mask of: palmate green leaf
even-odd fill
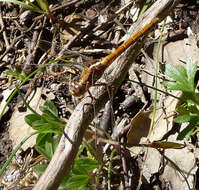
[[[55,125],[50,124],[47,122],[41,120],[39,121],[34,122],[32,126],[31,127],[35,130],[40,131],[42,133],[56,133],[58,135],[62,135],[63,131],[59,126],[55,124]]]
[[[195,90],[194,83],[195,76],[197,71],[197,64],[198,66],[197,62],[194,63],[192,59],[189,59],[186,65],[187,74],[188,78],[189,85],[190,85],[193,91]]]
[[[61,121],[60,120],[59,118],[54,116],[52,113],[47,110],[46,109],[44,113],[43,111],[42,117],[44,121],[45,120],[51,122],[57,122],[61,124],[65,124]]]
[[[55,133],[59,135],[61,135],[63,134],[63,130],[65,126],[65,122],[61,121],[58,117],[57,115],[58,115],[56,108],[51,102],[47,101],[43,104],[45,105],[41,107],[41,109],[43,112],[43,114],[42,115],[36,114],[30,114],[25,117],[25,119],[26,123],[30,125],[33,129],[41,132],[42,133]]]
[[[44,156],[46,156],[44,157],[50,161],[53,155],[58,144],[58,142],[55,143],[57,143],[56,148],[53,143],[46,141],[44,145],[36,145],[35,147],[38,152]]]
[[[32,122],[30,126],[35,130],[39,131],[43,133],[55,133],[59,135],[61,135],[63,131],[62,132],[62,127],[61,129],[58,122],[51,122],[53,121],[49,122],[45,120],[41,119],[39,120],[35,120],[37,121]]]
[[[178,134],[177,140],[183,140],[184,138],[188,138],[186,139],[190,138],[190,137],[192,134],[195,128],[196,124],[197,123],[189,123],[189,125],[183,130]]]
[[[52,134],[42,133],[41,133],[37,136],[36,141],[36,145],[41,146],[43,146],[45,143],[47,141],[51,142],[53,137],[52,138]]]
[[[164,84],[163,85],[167,86],[168,90],[181,90],[179,91],[183,90],[187,90],[186,86],[184,89],[184,85],[180,83],[176,82],[166,81],[162,83]]]
[[[184,84],[186,84],[187,80],[186,81],[187,76],[186,76],[185,72],[182,71],[183,69],[184,71],[184,67],[179,67],[177,69],[174,65],[168,64],[166,64],[166,67],[165,74],[169,77],[175,81],[178,81]],[[181,68],[181,70],[180,72],[180,68]]]
[[[66,185],[67,188],[80,188],[85,189],[88,185],[90,181],[88,180],[90,180],[88,175],[75,175],[71,177],[68,181]]]
[[[39,153],[43,155],[49,160],[51,160],[52,157],[58,145],[58,143],[54,137],[50,134],[41,134],[43,133],[39,134],[36,140],[36,149]]]
[[[57,129],[59,131],[63,131],[63,130],[65,126],[65,122],[63,122],[59,120],[58,121],[56,120],[49,120],[49,118],[47,118],[43,117],[43,114],[42,117],[42,119],[46,121],[46,123],[47,123],[55,129],[55,133]]]
[[[25,8],[29,10],[33,10],[31,11],[37,12],[42,14],[45,12],[42,10],[38,7],[33,4],[29,5],[31,4],[27,4],[21,1],[15,0],[0,0],[0,2],[8,2],[16,4]]]
[[[170,88],[168,89],[174,90],[191,91],[192,91],[192,89],[189,85],[187,75],[185,70],[184,67],[180,66],[176,67],[170,64],[167,64],[166,67],[165,74],[173,80],[175,81],[171,82],[165,82],[164,84]]]
[[[31,114],[31,116],[32,120],[30,122],[30,117],[26,117],[26,122],[35,130],[37,130],[43,133],[55,133],[59,135],[62,135],[64,126],[64,123],[60,122],[61,121],[56,121],[48,120],[43,117],[38,117],[33,114]],[[34,121],[33,119],[34,117]]]
[[[35,121],[41,120],[42,117],[38,114],[39,115],[35,114],[29,114],[25,116],[25,121],[28,125],[32,126]]]
[[[47,154],[49,159],[51,159],[53,155],[55,150],[54,149],[52,143],[51,143],[47,141],[46,141],[45,145],[45,149],[46,153]]]
[[[189,114],[183,114],[185,115],[181,115],[175,118],[174,120],[177,124],[178,123],[190,122],[191,118],[191,115]]]
[[[185,97],[187,102],[191,102],[190,103],[199,105],[199,93],[193,92],[189,92],[185,91],[187,92],[183,92],[184,97]]]
[[[46,101],[43,106],[40,106],[40,110],[43,112],[48,111],[53,115],[56,117],[58,117],[58,112],[54,104],[50,101]]]
[[[98,162],[99,161],[88,158],[80,158],[76,160],[75,159],[75,163],[74,166],[72,170],[73,174],[87,174],[87,175],[93,170],[99,166]]]
[[[42,146],[38,146],[36,145],[35,147],[37,151],[38,152],[42,155],[47,159],[50,161],[51,159],[50,155],[48,153],[45,149],[46,148]]]

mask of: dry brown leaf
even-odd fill
[[[63,43],[67,43],[70,40],[78,33],[83,25],[85,25],[85,21],[78,15],[77,14],[73,14],[66,16],[64,20],[67,24],[68,22],[68,28],[64,29],[60,35],[63,42]]]
[[[169,44],[164,45],[163,54],[160,51],[159,57],[159,61],[163,61],[162,60],[168,64],[178,65],[182,65],[185,66],[185,64],[180,61],[186,62],[189,58],[191,58],[195,61],[199,60],[199,55],[198,51],[197,42],[196,38],[193,36],[189,36],[189,38],[186,38],[186,39],[168,43]],[[156,53],[156,49],[155,48],[153,53],[155,58]]]
[[[195,163],[196,161],[194,155],[194,151],[192,152],[187,146],[183,149],[171,149],[165,150],[165,155],[175,164],[172,164],[169,162],[166,164],[165,169],[161,177],[172,189],[177,190],[188,190],[189,188],[185,180],[175,166],[179,167],[182,172],[185,176],[191,188],[193,188],[194,175],[197,169]],[[185,61],[185,63],[190,56],[194,61],[199,60],[198,49],[196,45],[196,41],[194,37],[188,37],[190,38],[178,41],[169,43],[164,46],[163,53],[162,52],[159,54],[164,56],[162,58],[160,55],[159,61],[163,60],[167,63],[177,65],[185,65],[179,60]],[[165,109],[164,113],[162,109],[157,111],[156,116],[154,128],[152,135],[150,137],[150,141],[158,140],[162,138],[165,133],[173,127],[173,117],[169,117],[168,120],[164,119],[166,115],[168,116],[172,114],[176,107],[178,103],[178,101],[171,97],[168,97],[163,101],[166,109]],[[159,167],[161,163],[160,160],[161,155],[159,154],[157,150],[147,148],[147,154],[146,159],[144,165],[143,174],[149,182],[151,175],[159,171]],[[176,141],[178,133],[168,136],[168,141],[180,143],[183,143],[183,141]],[[181,96],[179,92],[173,91],[172,94],[177,96]],[[156,50],[155,48],[152,55],[156,55]]]
[[[144,111],[144,109],[143,109],[139,111],[131,121],[131,126],[129,131],[127,135],[127,142],[130,144],[139,144],[142,137],[147,137],[149,130],[151,121],[150,114],[151,116],[151,111]]]
[[[14,111],[10,120],[9,133],[11,141],[12,139],[13,144],[13,148],[14,148],[27,136],[32,132],[35,131],[27,124],[26,123],[24,119],[27,114],[31,114],[32,113],[29,109],[27,112],[19,112],[16,105],[16,107]],[[35,94],[33,99],[31,100],[30,105],[35,111],[39,113],[39,107],[41,104],[42,106],[44,102],[41,98],[42,88],[37,88],[37,92]],[[24,144],[23,143],[22,149],[26,150],[27,148],[32,147],[35,145],[36,139],[36,135],[32,137]]]

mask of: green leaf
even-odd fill
[[[42,118],[41,120],[37,120],[33,122],[32,121],[31,127],[35,130],[37,130],[43,133],[55,133],[59,135],[62,135],[63,131],[63,126],[62,122],[60,125],[60,122],[48,121],[47,121]]]
[[[195,104],[187,105],[187,103],[185,104],[183,104],[179,106],[176,108],[176,112],[180,115],[184,115],[192,113],[192,114],[199,115],[199,111],[196,105]]]
[[[54,104],[50,101],[47,101],[43,104],[45,105],[40,107],[40,108],[42,112],[45,112],[47,110],[53,114],[51,115],[55,115],[53,116],[58,117],[58,112]]]
[[[191,105],[189,106],[188,107],[188,111],[191,113],[199,116],[199,111],[196,105]]]
[[[18,72],[8,71],[7,74],[11,76],[13,76],[17,79],[15,80],[25,80],[26,76],[19,73]]]
[[[51,145],[51,143],[47,141],[44,146],[40,146],[36,145],[36,150],[41,154],[47,158],[48,160],[52,160],[51,159],[55,151],[55,149],[53,145],[52,143]]]
[[[93,170],[98,167],[99,167],[98,161],[88,158],[80,158],[76,160],[75,161],[75,162],[73,170],[72,170],[74,174],[87,174],[87,175]]]
[[[89,176],[87,175],[74,175],[76,176],[72,176],[68,181],[67,184],[67,188],[82,188],[86,187],[89,183]]]
[[[36,0],[39,5],[40,6],[42,10],[46,11],[50,10],[49,9],[48,1],[46,0]]]
[[[89,143],[85,141],[84,144],[87,150],[88,151],[89,151],[92,156],[92,158],[93,156],[95,160],[100,160],[97,158],[96,151]]]
[[[43,174],[48,165],[46,164],[39,164],[41,165],[36,165],[34,168],[40,175]]]
[[[182,139],[187,138],[188,139],[192,134],[195,128],[196,124],[197,123],[190,123],[187,127],[178,134],[177,140],[184,140]]]
[[[164,84],[163,85],[167,86],[168,90],[186,90],[186,88],[183,88],[185,87],[181,84],[177,82],[166,81],[162,83]]]
[[[174,119],[174,120],[176,123],[180,123],[191,122],[196,124],[199,120],[199,115],[198,114],[194,114],[188,113],[190,114],[181,115]]]
[[[183,144],[181,144],[173,142],[170,142],[166,141],[168,142],[162,141],[155,141],[147,145],[150,147],[156,148],[171,149],[171,148],[174,149],[178,149],[183,148],[186,146]]]
[[[35,147],[37,151],[38,152],[44,156],[44,157],[50,161],[51,159],[50,155],[48,155],[48,154],[44,147],[42,146],[38,146],[36,145]]]
[[[0,0],[0,2],[8,2],[16,4],[25,8],[29,10],[35,11],[36,12],[44,14],[43,13],[45,12],[38,7],[33,4],[30,5],[25,3],[21,1],[15,0]]]
[[[193,92],[183,92],[184,97],[185,97],[187,102],[189,102],[199,105],[199,93]]]
[[[52,157],[58,145],[58,143],[54,137],[50,134],[42,134],[38,135],[38,136],[36,140],[36,149],[39,153],[43,155],[49,160],[51,160]]]
[[[47,157],[51,159],[53,155],[55,150],[53,149],[53,145],[49,142],[47,141],[45,144],[45,148],[46,154],[49,156]]]
[[[61,121],[58,117],[58,113],[56,108],[51,101],[46,101],[44,104],[44,106],[41,106],[41,111],[43,111],[43,113],[42,115],[36,114],[30,114],[25,117],[25,121],[35,130],[39,131],[43,133],[55,133],[59,135],[61,135],[63,134],[63,130],[65,126],[65,122]]]
[[[183,68],[181,67],[177,68],[174,66],[170,64],[166,64],[166,67],[165,74],[171,78],[172,79],[176,81],[178,81],[182,83],[186,84],[187,80],[186,81],[187,76],[183,73],[185,72],[180,71],[179,68]]]
[[[28,125],[32,126],[34,122],[39,121],[37,120],[41,120],[41,116],[36,114],[29,114],[25,116],[25,121]]]
[[[191,115],[187,114],[183,115],[181,115],[175,118],[174,120],[176,123],[180,123],[189,122],[191,119]]]
[[[189,84],[191,87],[194,92],[195,90],[195,86],[194,88],[195,84],[194,86],[194,81],[197,70],[197,62],[193,63],[192,59],[189,59],[186,66],[187,73]]]
[[[186,103],[182,105],[177,107],[176,110],[178,112],[179,116],[173,120],[177,123],[189,123],[188,126],[181,131],[178,136],[177,139],[181,140],[185,138],[189,138],[192,134],[195,128],[195,127],[199,121],[199,111],[197,105],[199,105],[199,94],[197,91],[196,93],[195,84],[195,77],[197,70],[198,65],[196,61],[195,64],[191,59],[187,62],[186,66],[186,70],[184,67],[180,66],[176,67],[172,65],[166,65],[166,68],[165,73],[174,81],[164,82],[164,86],[165,85],[171,90],[181,90],[183,93],[183,97],[186,101]]]
[[[191,115],[187,116],[187,121],[186,121],[185,117],[184,120],[186,123],[188,120],[189,124],[185,129],[184,129],[180,132],[177,138],[177,140],[181,140],[185,138],[189,138],[190,136],[193,132],[196,126],[199,121],[199,115],[197,114],[189,114]],[[181,115],[181,120],[183,123],[183,118]],[[176,120],[175,121],[176,123]]]
[[[170,90],[175,90],[188,91],[192,91],[192,89],[189,84],[188,81],[187,75],[185,70],[184,67],[180,66],[176,67],[170,64],[167,64],[166,67],[165,74],[170,77],[170,78],[174,80],[175,81],[169,82],[165,82],[164,84],[168,86]]]
[[[181,74],[181,76],[184,76],[187,80],[187,72],[185,68],[186,67],[184,67],[180,65],[176,66],[176,67]]]
[[[40,133],[37,137],[36,141],[36,145],[40,146],[45,144],[46,141],[53,141],[51,140],[52,136],[51,134],[44,133]]]
[[[42,119],[47,121],[51,121],[54,122],[52,121],[61,122],[59,118],[58,117],[53,115],[50,111],[46,110],[44,110],[42,114]]]
[[[187,103],[185,103],[177,107],[175,111],[180,115],[185,115],[190,113],[190,111],[188,109]]]

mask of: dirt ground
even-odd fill
[[[70,116],[79,100],[75,100],[71,95],[69,91],[69,84],[72,78],[80,75],[82,67],[91,60],[102,58],[109,54],[123,42],[123,38],[131,25],[137,19],[136,14],[136,10],[141,11],[144,1],[139,1],[137,4],[115,0],[111,1],[107,0],[82,0],[78,1],[74,0],[61,2],[57,1],[52,2],[52,12],[54,16],[59,22],[52,23],[52,19],[38,13],[20,8],[16,4],[0,2],[0,113],[5,106],[5,102],[10,96],[15,86],[19,84],[19,80],[15,80],[13,73],[20,73],[16,76],[20,79],[19,74],[29,74],[34,71],[37,67],[45,64],[59,57],[75,54],[70,60],[71,64],[65,63],[64,59],[59,61],[59,64],[53,64],[45,68],[41,74],[35,75],[27,82],[22,86],[21,91],[26,99],[31,99],[33,91],[37,92],[33,99],[33,108],[38,109],[46,99],[51,100],[57,108],[61,118],[69,119]],[[162,50],[162,54],[158,61],[162,64],[165,62],[170,63],[183,64],[188,56],[199,61],[199,1],[195,0],[181,0],[180,4],[174,9],[167,21],[165,33],[163,36],[163,45],[166,50]],[[139,126],[141,122],[147,124],[149,116],[145,109],[150,108],[153,101],[153,91],[145,87],[141,87],[126,80],[122,85],[112,100],[113,113],[116,127],[124,118],[130,120],[131,125]],[[27,110],[22,100],[19,95],[15,95],[10,103],[6,108],[0,121],[0,166],[1,168],[9,156],[13,149],[31,130],[23,119],[27,114]],[[143,70],[153,73],[151,62],[154,63],[154,55],[157,48],[157,37],[159,37],[160,30],[157,26],[148,36],[145,46],[138,56],[135,64],[129,71],[128,75],[129,79],[152,85],[151,78]],[[157,165],[150,169],[151,161],[157,160],[157,152],[152,152],[149,158],[145,160],[146,166],[151,171],[145,175],[141,189],[175,189],[173,190],[187,189],[186,183],[182,180],[176,184],[172,181],[173,173],[169,171],[162,180]],[[190,160],[185,162],[186,168],[182,168],[185,171],[189,170],[192,177],[187,183],[192,183],[191,189],[199,190],[198,161],[199,157],[196,153],[198,148],[198,141],[197,136],[193,136],[189,142],[190,146],[189,150],[172,153],[182,158],[185,155],[189,155]],[[129,167],[134,168],[133,178],[136,182],[131,189],[136,189],[139,183],[140,178],[135,176],[140,175],[144,156],[141,154],[134,153],[138,156],[127,155],[131,163]],[[133,143],[139,143],[141,138],[146,135],[147,129],[143,128],[141,134],[133,128],[123,140],[127,138],[131,139]],[[103,114],[104,110],[99,113],[98,121],[105,130],[112,134],[113,132],[109,127],[114,124],[110,118],[103,123],[101,118],[106,118]],[[162,96],[158,96],[160,104],[168,105],[165,112],[173,110],[178,103]],[[23,146],[24,151],[33,146],[35,141],[33,140]],[[158,131],[154,139],[159,139],[167,131]],[[114,185],[117,190],[119,185],[117,180],[122,176],[115,175]],[[185,45],[194,43],[194,48],[186,49]],[[117,13],[118,10],[128,3],[130,4],[121,12]],[[156,127],[167,125],[164,123],[158,123]],[[13,71],[11,75],[6,74],[9,71]],[[191,167],[195,168],[193,174]],[[168,107],[173,104],[175,107]],[[135,115],[137,117],[132,122]],[[132,151],[139,152],[137,149]],[[161,113],[157,112],[162,117]]]

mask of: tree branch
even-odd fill
[[[75,158],[83,139],[84,133],[90,123],[94,117],[94,109],[96,114],[105,104],[109,98],[106,87],[104,86],[97,87],[91,87],[91,93],[95,100],[92,100],[88,97],[84,98],[77,106],[70,118],[65,129],[65,132],[68,136],[69,140],[63,135],[61,139],[54,155],[45,172],[40,178],[38,182],[34,188],[34,190],[53,190],[57,189],[64,177],[71,168]],[[113,95],[115,93],[121,84],[125,77],[131,64],[133,63],[136,57],[140,50],[143,46],[143,40],[138,42],[132,47],[131,47],[124,53],[112,64],[107,68],[105,72],[109,79],[109,83],[113,88]],[[178,2],[178,0],[157,0],[144,14],[142,18],[135,24],[131,28],[129,33],[132,34],[137,32],[147,24],[157,17],[161,20],[165,18],[169,13],[169,12]],[[105,83],[104,75],[99,81]],[[91,101],[93,105],[87,105],[91,103]]]

